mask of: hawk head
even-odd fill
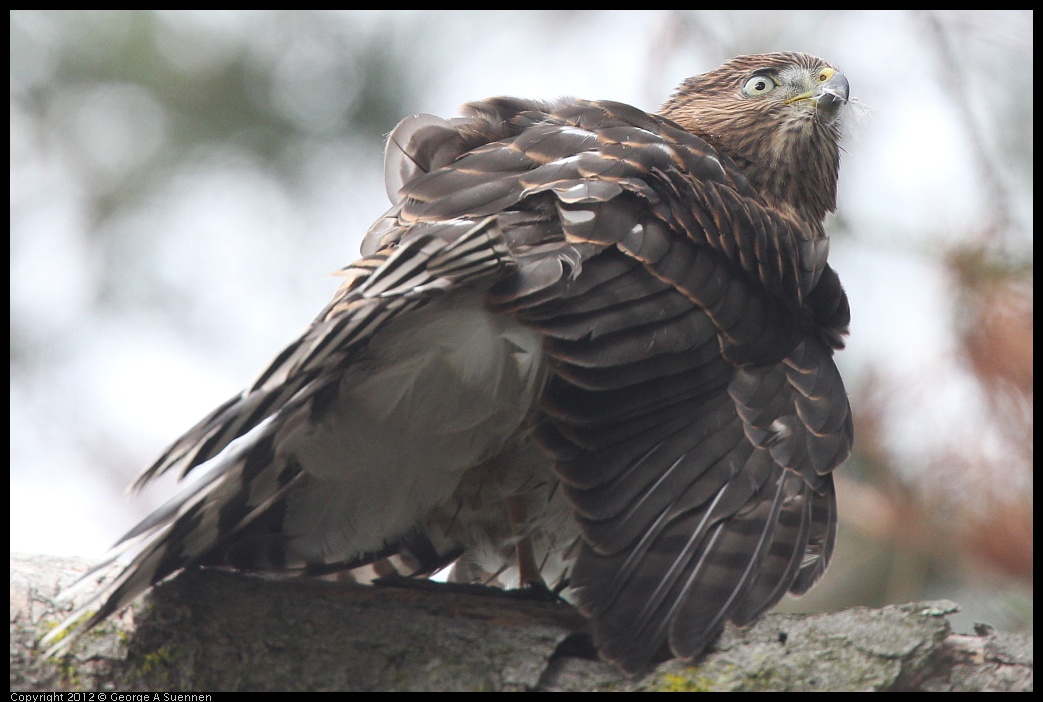
[[[662,107],[661,114],[703,139],[736,162],[751,183],[771,205],[816,227],[827,213],[835,209],[839,160],[839,115],[850,94],[848,80],[837,68],[811,55],[796,53],[776,53],[736,57],[710,72],[688,78]]]

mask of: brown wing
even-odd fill
[[[573,103],[555,108],[504,100],[472,105],[473,110],[501,128],[497,142],[427,169],[400,189],[396,224],[498,213],[519,270],[492,290],[493,308],[512,313],[543,335],[553,374],[542,403],[541,441],[553,455],[586,541],[571,579],[581,606],[595,621],[596,641],[603,655],[631,671],[643,668],[665,645],[682,658],[700,654],[729,618],[742,625],[774,605],[787,590],[802,593],[821,575],[830,556],[837,521],[831,471],[847,457],[853,436],[845,389],[830,356],[849,323],[846,298],[826,260],[827,242],[765,207],[731,163],[700,140],[655,117],[613,103]]]

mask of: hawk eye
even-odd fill
[[[776,82],[770,77],[766,75],[759,75],[753,77],[748,80],[743,87],[743,92],[749,96],[756,96],[768,93],[776,87]]]

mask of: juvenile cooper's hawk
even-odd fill
[[[657,115],[615,102],[498,98],[467,104],[460,119],[416,115],[398,124],[387,144],[386,185],[393,207],[368,230],[360,260],[341,271],[347,280],[312,325],[251,384],[178,439],[136,482],[204,465],[205,476],[128,533],[118,548],[134,556],[129,565],[103,564],[112,568],[83,626],[92,626],[159,581],[188,566],[229,565],[246,570],[325,572],[399,560],[423,575],[456,561],[455,579],[562,582],[593,623],[600,654],[631,672],[645,668],[665,647],[681,658],[699,656],[727,621],[750,623],[788,592],[803,593],[821,576],[831,555],[837,521],[832,471],[848,457],[852,440],[851,412],[833,357],[850,322],[847,298],[828,262],[823,217],[835,208],[839,115],[848,98],[848,80],[830,64],[806,54],[742,56],[684,82]]]

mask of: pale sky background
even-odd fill
[[[983,418],[983,392],[961,362],[957,335],[964,311],[940,252],[979,242],[1002,260],[1032,261],[1032,12],[720,11],[420,12],[72,12],[12,11],[11,27],[11,550],[95,557],[171,493],[167,484],[128,500],[123,487],[186,428],[242,387],[319,312],[338,282],[328,275],[356,257],[361,236],[388,205],[381,174],[382,138],[405,115],[423,111],[452,117],[463,102],[499,94],[551,99],[563,95],[624,101],[653,111],[682,80],[738,54],[790,49],[815,54],[844,69],[855,97],[842,165],[838,216],[830,221],[833,263],[848,291],[853,312],[852,335],[838,361],[857,410],[862,384],[882,378],[880,441],[901,480],[937,482],[936,456],[960,450],[966,436],[1004,462],[1002,431]],[[1006,490],[1031,492],[1031,474],[998,469]],[[974,490],[955,472],[944,479],[948,491]],[[384,94],[374,116],[359,116],[375,92]],[[974,600],[963,582],[948,596]]]

